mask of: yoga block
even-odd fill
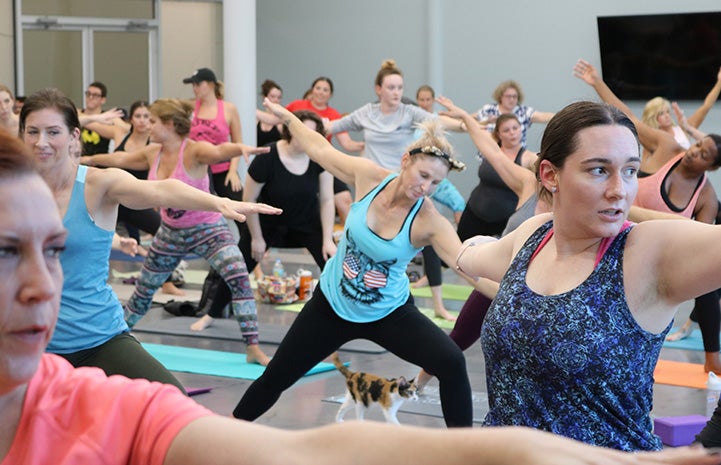
[[[702,415],[690,415],[688,416],[682,416],[660,417],[654,419],[654,431],[662,440],[663,444],[670,446],[682,446],[689,445],[694,441],[695,437],[704,427],[709,419]]]

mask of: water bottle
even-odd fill
[[[708,376],[707,384],[706,397],[706,417],[711,417],[713,413],[717,406],[721,392],[721,380],[712,370]]]
[[[276,259],[276,260],[272,269],[272,275],[278,277],[283,277],[285,274],[284,268],[282,263],[280,259]]]

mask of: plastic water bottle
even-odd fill
[[[279,277],[283,277],[285,274],[284,268],[282,263],[280,259],[276,259],[276,260],[272,269],[272,272],[273,276]]]
[[[706,416],[710,418],[717,406],[721,392],[721,380],[712,370],[708,376],[707,384],[706,397]]]

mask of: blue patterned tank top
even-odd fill
[[[668,326],[661,334],[653,334],[640,327],[628,308],[623,281],[623,251],[630,228],[624,229],[612,242],[598,265],[586,280],[574,289],[561,294],[547,296],[536,294],[526,285],[526,274],[531,257],[553,224],[549,221],[532,234],[513,260],[484,322],[481,339],[485,360],[490,409],[484,421],[485,425],[522,425],[555,433],[591,444],[625,450],[657,450],[662,447],[660,439],[653,434],[650,413],[652,407],[653,373]]]

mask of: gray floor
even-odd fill
[[[344,392],[344,379],[337,371],[305,377],[285,393],[273,408],[261,417],[256,422],[283,428],[295,429],[327,424],[334,421],[338,405],[322,401],[323,398],[340,395]],[[236,404],[249,385],[251,381],[183,373],[175,374],[188,387],[213,387],[212,392],[194,397],[198,402],[223,415],[229,415]],[[705,409],[705,395],[703,390],[662,385],[656,385],[655,390],[653,415],[660,416],[703,414]],[[401,360],[390,354],[370,354],[354,352],[341,352],[341,358],[351,362],[351,369],[373,373],[386,377],[415,376],[418,368]],[[243,351],[243,347],[239,342],[202,338],[135,333],[139,340],[146,342],[228,351]],[[314,270],[314,276],[318,277],[318,270],[304,251],[273,251],[262,264],[264,271],[269,272],[276,257],[281,257],[287,271],[293,272],[299,267]],[[466,352],[470,381],[474,391],[485,392],[484,360],[478,342]],[[295,313],[276,310],[273,306],[259,304],[259,317],[261,332],[263,323],[290,324],[295,317]],[[443,419],[437,417],[400,412],[397,418],[404,424],[432,427],[444,427]],[[703,352],[663,349],[661,357],[665,359],[698,363],[703,363]],[[127,272],[139,269],[140,264],[127,262],[111,262],[112,269]],[[203,260],[192,260],[189,269],[203,270],[208,267]],[[459,310],[462,302],[447,300],[446,305],[449,310]],[[460,282],[451,271],[444,271],[444,279],[448,282]],[[380,411],[371,410],[365,418],[383,420]],[[170,316],[160,311],[153,311],[145,318],[164,318]],[[685,307],[677,319],[677,324],[682,323],[689,311]],[[272,345],[262,345],[263,350],[271,356],[276,347]],[[186,287],[196,296],[199,286],[190,284]],[[425,299],[417,299],[420,306],[431,307],[431,303]],[[428,386],[437,386],[435,380]],[[347,418],[353,418],[352,411]]]

